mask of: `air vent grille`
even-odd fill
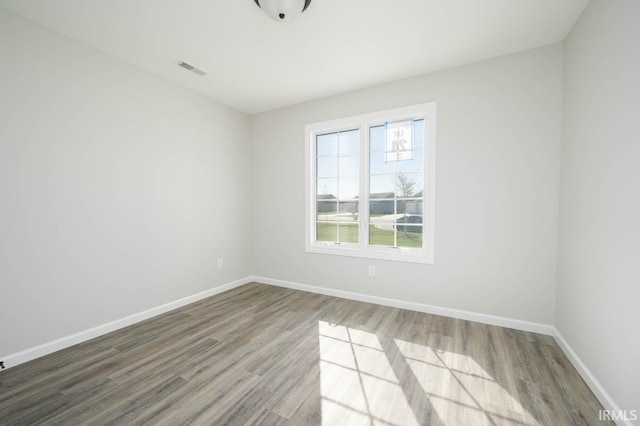
[[[188,63],[183,61],[182,61],[178,63],[179,66],[200,76],[203,76],[207,74],[207,72]]]

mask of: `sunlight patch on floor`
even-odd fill
[[[538,421],[505,389],[471,357],[448,351],[395,339],[396,344],[423,389],[429,396],[432,406],[441,419],[445,419],[452,424],[495,425],[504,424],[527,425],[539,425]]]
[[[418,422],[407,400],[398,380],[376,335],[364,331],[320,321],[319,328],[322,410],[322,423],[326,425],[347,424],[397,425],[418,425]]]

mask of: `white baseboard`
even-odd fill
[[[591,390],[599,401],[603,406],[605,410],[618,413],[622,411],[612,398],[576,353],[558,330],[554,327],[554,338],[567,357]],[[624,422],[619,424],[623,424],[629,426],[633,426],[633,423],[629,420],[617,420],[617,422]]]
[[[569,345],[562,335],[554,326],[466,311],[418,303],[386,298],[310,285],[258,276],[252,276],[251,281],[287,288],[326,295],[410,310],[461,319],[552,336],[605,409],[611,412],[621,412],[620,408]],[[632,426],[631,421],[624,421],[623,425]]]
[[[419,303],[381,297],[304,284],[257,276],[253,276],[251,281],[282,287],[353,300],[371,303],[386,306],[399,308],[471,321],[542,334],[553,336],[554,332],[553,326],[544,324],[496,316],[455,309]]]
[[[165,304],[89,329],[6,356],[2,357],[5,368],[9,368],[75,345],[142,321],[167,312],[206,298],[232,289],[251,282],[250,276],[241,279],[215,287],[211,289]]]

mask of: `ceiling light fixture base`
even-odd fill
[[[311,2],[311,0],[254,0],[257,5],[272,19],[281,22],[286,22],[294,19],[307,9]]]

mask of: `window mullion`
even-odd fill
[[[395,180],[397,177],[397,175],[394,175],[394,214],[393,237],[394,235],[393,244],[393,248],[397,248],[398,247],[397,238],[397,225],[398,207],[398,203],[396,190],[395,185]]]
[[[337,132],[336,151],[336,204],[336,238],[338,245],[341,241],[340,236],[340,160],[340,136],[341,132]]]
[[[360,234],[361,232],[360,245],[361,249],[366,249],[369,244],[369,196],[369,156],[369,129],[367,124],[362,124],[360,127],[360,132],[361,136],[360,141],[360,189],[359,204]]]

